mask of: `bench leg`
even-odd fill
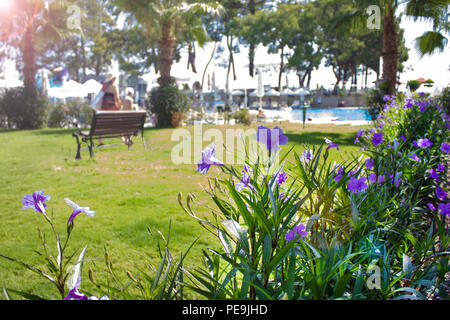
[[[131,138],[133,136],[128,135],[127,138],[127,143],[129,152],[131,149],[131,145],[133,144]]]
[[[89,143],[88,142],[88,147],[91,159],[94,156],[93,149],[94,144],[93,143],[92,137],[91,136]]]
[[[81,160],[81,143],[78,136],[75,136],[77,141],[77,151],[76,155],[75,160]]]

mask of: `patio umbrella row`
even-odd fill
[[[264,95],[265,96],[273,97],[283,95],[281,96],[290,95],[294,96],[298,95],[303,96],[310,94],[310,93],[307,89],[302,88],[295,90],[288,89],[281,91],[281,93],[273,89],[271,89],[265,92]],[[241,90],[237,90],[232,93],[234,96],[238,96],[246,94]],[[256,97],[258,96],[256,91],[250,93],[249,96]]]

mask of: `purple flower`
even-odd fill
[[[365,161],[365,164],[368,169],[372,169],[374,165],[374,163],[373,159],[369,158]]]
[[[444,142],[443,144],[442,142],[441,149],[441,150],[445,152],[446,153],[450,153],[450,144],[446,142]]]
[[[349,182],[348,182],[347,186],[350,191],[354,193],[358,193],[365,190],[368,186],[367,187],[366,180],[368,180],[364,177],[359,178],[361,179],[354,178],[356,177],[351,177]]]
[[[313,151],[311,150],[304,150],[304,152],[303,152],[301,157],[300,158],[301,162],[305,163],[309,163],[313,158]]]
[[[45,202],[50,200],[50,196],[43,195],[44,191],[36,191],[32,194],[28,194],[23,197],[22,202],[24,206],[21,208],[24,210],[32,208],[33,209],[37,212],[44,214],[45,214],[45,210],[47,206]]]
[[[435,171],[432,169],[430,169],[430,177],[437,181],[439,181],[440,178],[436,171]]]
[[[433,211],[437,210],[436,209],[435,206],[431,203],[427,203],[428,208]]]
[[[286,241],[291,241],[295,239],[298,236],[303,239],[303,238],[307,236],[308,232],[306,231],[306,227],[302,224],[299,225],[294,227],[293,230],[289,231],[285,236]]]
[[[383,133],[381,132],[379,133],[374,133],[372,138],[372,142],[375,147],[376,147],[382,143],[383,141]]]
[[[335,143],[334,143],[330,140],[327,138],[325,138],[325,143],[329,145],[328,146],[326,150],[329,150],[331,148],[336,148],[339,152],[339,145]]]
[[[419,162],[421,161],[419,157],[418,159],[418,157],[414,152],[409,158],[409,159]]]
[[[418,105],[420,110],[422,113],[426,111],[428,105],[429,105],[428,101],[421,101],[417,102]]]
[[[406,141],[406,137],[402,134],[400,137],[400,138],[404,143]]]
[[[443,164],[439,164],[437,167],[437,169],[440,173],[441,172],[445,171],[445,166]]]
[[[284,199],[283,202],[287,202],[291,197],[292,196],[286,196],[285,198],[285,194],[286,193],[282,192],[279,194],[279,198],[282,199]]]
[[[444,201],[447,196],[446,190],[445,192],[440,186],[438,186],[435,191],[438,198],[439,199]]]
[[[408,98],[407,100],[406,98],[406,103],[403,107],[403,109],[410,109],[412,106],[412,99]]]
[[[95,211],[90,210],[90,208],[88,207],[81,207],[77,204],[72,201],[68,198],[66,198],[64,199],[67,204],[74,208],[74,209],[70,217],[69,218],[67,223],[70,224],[77,215],[81,213],[85,213],[87,216],[92,217],[95,215]]]
[[[369,181],[372,183],[375,183],[377,181],[377,177],[376,173],[370,173],[369,177]]]
[[[425,138],[423,139],[419,139],[417,143],[415,145],[419,147],[424,149],[432,146],[433,144],[429,139]]]
[[[343,175],[343,170],[339,165],[338,169],[337,174],[334,179],[335,182],[338,182],[342,179]]]
[[[444,216],[450,216],[450,203],[444,204],[442,203],[438,205],[438,209],[440,214]]]
[[[395,180],[394,182],[396,187],[400,187],[399,186],[401,182],[401,177],[402,173],[397,173],[394,180]]]
[[[277,182],[278,186],[281,186],[287,179],[287,175],[284,171],[280,173],[277,176]]]
[[[268,128],[263,126],[259,126],[257,132],[257,140],[265,145],[270,153],[275,152],[279,149],[279,145],[286,145],[288,141],[288,137],[284,135],[282,129],[277,126],[272,130]]]
[[[359,141],[359,137],[362,136],[365,132],[365,130],[359,130],[356,135],[356,140],[355,138],[354,144],[358,143]]]
[[[386,181],[384,176],[379,176],[377,180],[377,183],[382,183]]]
[[[243,174],[240,182],[236,184],[236,189],[240,192],[245,188],[247,187],[251,189],[252,190],[254,190],[254,188],[250,183],[250,175],[245,171],[243,171]]]
[[[198,172],[202,174],[205,174],[209,169],[211,165],[224,166],[224,163],[219,160],[215,158],[215,146],[216,145],[212,144],[211,145],[206,148],[206,149],[202,151],[202,159],[198,164]]]

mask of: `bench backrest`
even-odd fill
[[[106,136],[133,135],[137,134],[139,131],[143,131],[145,121],[146,113],[145,111],[94,111],[94,114],[90,131],[90,136]]]

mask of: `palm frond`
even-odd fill
[[[419,53],[421,57],[423,57],[428,54],[430,55],[436,52],[443,52],[448,43],[448,39],[442,34],[438,32],[433,31],[429,31],[424,33],[424,34],[416,39],[416,48]]]

